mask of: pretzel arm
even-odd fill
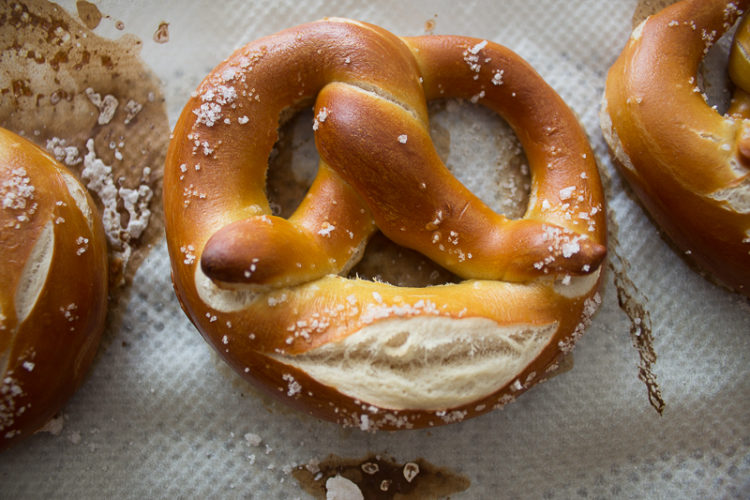
[[[378,227],[393,241],[419,251],[455,273],[468,278],[523,281],[546,274],[585,274],[597,268],[606,253],[604,246],[571,230],[541,220],[525,219],[512,221],[494,212],[454,178],[439,158],[425,128],[400,106],[349,86],[329,85],[319,96],[316,107],[328,109],[329,117],[316,133],[316,140],[321,156],[331,164],[343,166],[339,172],[365,199]]]
[[[273,288],[290,286],[307,282],[324,275],[344,273],[360,260],[365,243],[375,229],[370,215],[360,198],[331,168],[321,161],[317,175],[308,193],[295,213],[288,219],[270,215],[252,216],[232,223],[215,232],[206,243],[201,260],[202,271],[209,277],[226,288],[241,283]]]

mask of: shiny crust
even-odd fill
[[[3,258],[0,264],[0,356],[0,450],[36,431],[52,418],[80,385],[95,355],[104,326],[107,308],[107,257],[105,236],[92,199],[70,172],[34,144],[4,129],[0,129],[0,246]]]
[[[175,290],[184,310],[207,341],[243,376],[315,416],[368,429],[398,429],[438,425],[481,414],[510,400],[554,370],[560,357],[571,349],[598,305],[599,270],[607,249],[604,200],[595,161],[585,135],[572,112],[531,67],[508,49],[482,40],[463,37],[422,37],[401,39],[376,26],[343,19],[328,19],[286,30],[241,47],[207,76],[185,107],[177,123],[167,157],[164,182],[165,222]],[[296,365],[295,361],[357,339],[368,326],[398,327],[413,319],[486,319],[498,329],[552,329],[539,355],[510,378],[470,402],[427,409],[428,403],[395,408],[376,405],[338,390],[335,383],[324,384]],[[439,159],[427,133],[427,100],[447,97],[470,99],[499,112],[515,129],[530,161],[533,185],[528,210],[521,220],[509,220],[491,211],[451,176]],[[314,99],[316,145],[321,157],[318,175],[298,210],[287,220],[272,215],[264,190],[268,157],[275,142],[281,114]],[[416,249],[463,278],[462,283],[424,288],[405,288],[341,277],[357,260],[376,227],[399,244]]]
[[[737,87],[732,105],[726,115],[722,116],[707,104],[698,87],[698,68],[709,46],[733,25],[742,11],[747,9],[749,1],[685,0],[668,7],[649,18],[636,28],[608,74],[601,115],[603,132],[625,177],[654,220],[685,255],[703,271],[732,289],[750,297],[750,137],[747,85],[750,74],[745,47],[750,39],[746,17],[738,30],[730,61],[730,73]]]

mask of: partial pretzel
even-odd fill
[[[2,253],[0,264],[0,400],[0,450],[38,430],[56,414],[81,383],[95,355],[104,326],[107,308],[107,259],[105,234],[95,206],[87,191],[69,171],[36,145],[4,129],[0,129],[0,246]]]
[[[602,129],[622,172],[655,221],[692,262],[729,287],[750,297],[750,133],[750,96],[750,63],[747,50],[750,46],[750,34],[747,15],[737,30],[728,69],[736,88],[731,108],[723,116],[707,104],[698,85],[698,68],[709,47],[728,30],[747,7],[748,0],[729,2],[722,0],[683,0],[648,18],[635,29],[621,55],[609,71],[601,114]]]
[[[531,67],[508,49],[486,41],[462,37],[399,38],[378,27],[344,19],[329,19],[285,30],[240,48],[202,82],[176,124],[164,174],[166,227],[175,288],[184,310],[209,343],[242,375],[319,417],[365,428],[409,428],[436,425],[480,414],[512,399],[554,369],[561,355],[570,349],[597,308],[600,267],[606,252],[604,202],[595,161],[584,133],[571,111]],[[453,178],[437,156],[428,133],[427,100],[447,97],[473,99],[500,113],[515,129],[530,161],[533,182],[528,210],[521,220],[509,220],[493,212]],[[318,174],[300,207],[288,220],[272,215],[265,192],[265,174],[282,112],[315,98],[315,140],[321,158]],[[376,228],[399,244],[416,249],[464,279],[461,283],[423,288],[406,288],[342,277],[358,261],[365,244]]]

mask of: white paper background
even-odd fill
[[[172,125],[191,91],[213,66],[240,45],[283,28],[327,16],[344,16],[378,24],[400,35],[424,35],[426,20],[436,20],[434,34],[463,34],[491,40],[510,47],[529,61],[579,114],[610,183],[608,204],[619,227],[617,252],[631,264],[629,276],[646,299],[659,356],[654,368],[667,406],[661,418],[647,401],[645,386],[637,379],[638,357],[629,337],[629,318],[619,309],[611,272],[607,274],[602,308],[575,350],[575,369],[535,388],[504,409],[460,424],[422,431],[365,433],[316,420],[258,395],[223,366],[182,313],[172,291],[163,241],[141,268],[129,295],[122,300],[87,382],[65,408],[65,425],[61,435],[40,434],[0,455],[0,498],[69,497],[79,498],[134,497],[308,498],[289,473],[291,467],[333,454],[352,459],[378,453],[403,462],[420,458],[468,477],[472,485],[456,498],[750,498],[750,308],[748,301],[709,284],[678,259],[624,189],[609,160],[598,125],[598,108],[606,71],[627,39],[635,1],[442,1],[438,2],[360,1],[185,2],[176,0],[161,2],[97,2],[106,18],[95,32],[107,36],[122,36],[113,26],[116,19],[144,41],[143,58],[162,80]],[[160,20],[169,22],[170,42],[156,45],[151,38]],[[261,446],[250,446],[242,436],[250,432],[263,437]]]

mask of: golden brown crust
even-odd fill
[[[4,254],[0,268],[0,377],[0,450],[36,431],[58,412],[80,384],[94,358],[104,326],[107,308],[107,259],[105,235],[93,201],[86,191],[68,171],[45,152],[30,142],[4,129],[0,129],[0,246]]]
[[[750,296],[750,165],[745,144],[747,127],[740,98],[728,115],[722,116],[707,104],[698,87],[697,74],[699,65],[708,49],[735,21],[748,2],[686,0],[675,4],[650,17],[636,29],[618,59],[609,71],[602,112],[602,127],[623,174],[657,223],[687,256],[702,269],[736,291]],[[748,30],[744,27],[738,31],[738,37]]]
[[[442,424],[482,413],[513,398],[542,377],[573,344],[598,306],[597,287],[606,247],[604,201],[595,162],[585,135],[571,111],[535,71],[509,50],[492,43],[465,37],[432,37],[400,39],[378,27],[344,19],[329,19],[285,30],[239,49],[205,78],[179,118],[166,161],[164,191],[167,238],[175,288],[184,310],[209,343],[242,375],[319,417],[367,428],[408,428]],[[330,373],[313,375],[304,363],[331,363],[325,369],[347,371],[348,358],[366,357],[355,371],[364,372],[366,363],[384,363],[377,354],[369,360],[365,344],[380,335],[378,328],[393,336],[393,348],[411,334],[398,328],[427,328],[430,318],[459,329],[476,324],[509,337],[489,355],[501,357],[535,336],[544,337],[539,354],[472,401],[448,404],[408,401],[399,407],[373,404],[330,382]],[[437,156],[427,132],[427,99],[459,96],[489,106],[510,121],[526,150],[533,176],[532,200],[524,218],[512,221],[493,212],[454,179]],[[321,160],[318,176],[299,209],[288,219],[272,216],[265,192],[265,172],[281,114],[299,102],[316,98],[314,131]],[[464,279],[461,283],[427,288],[404,288],[338,277],[354,263],[376,227],[397,243],[417,250]],[[415,327],[411,320],[428,319]]]

